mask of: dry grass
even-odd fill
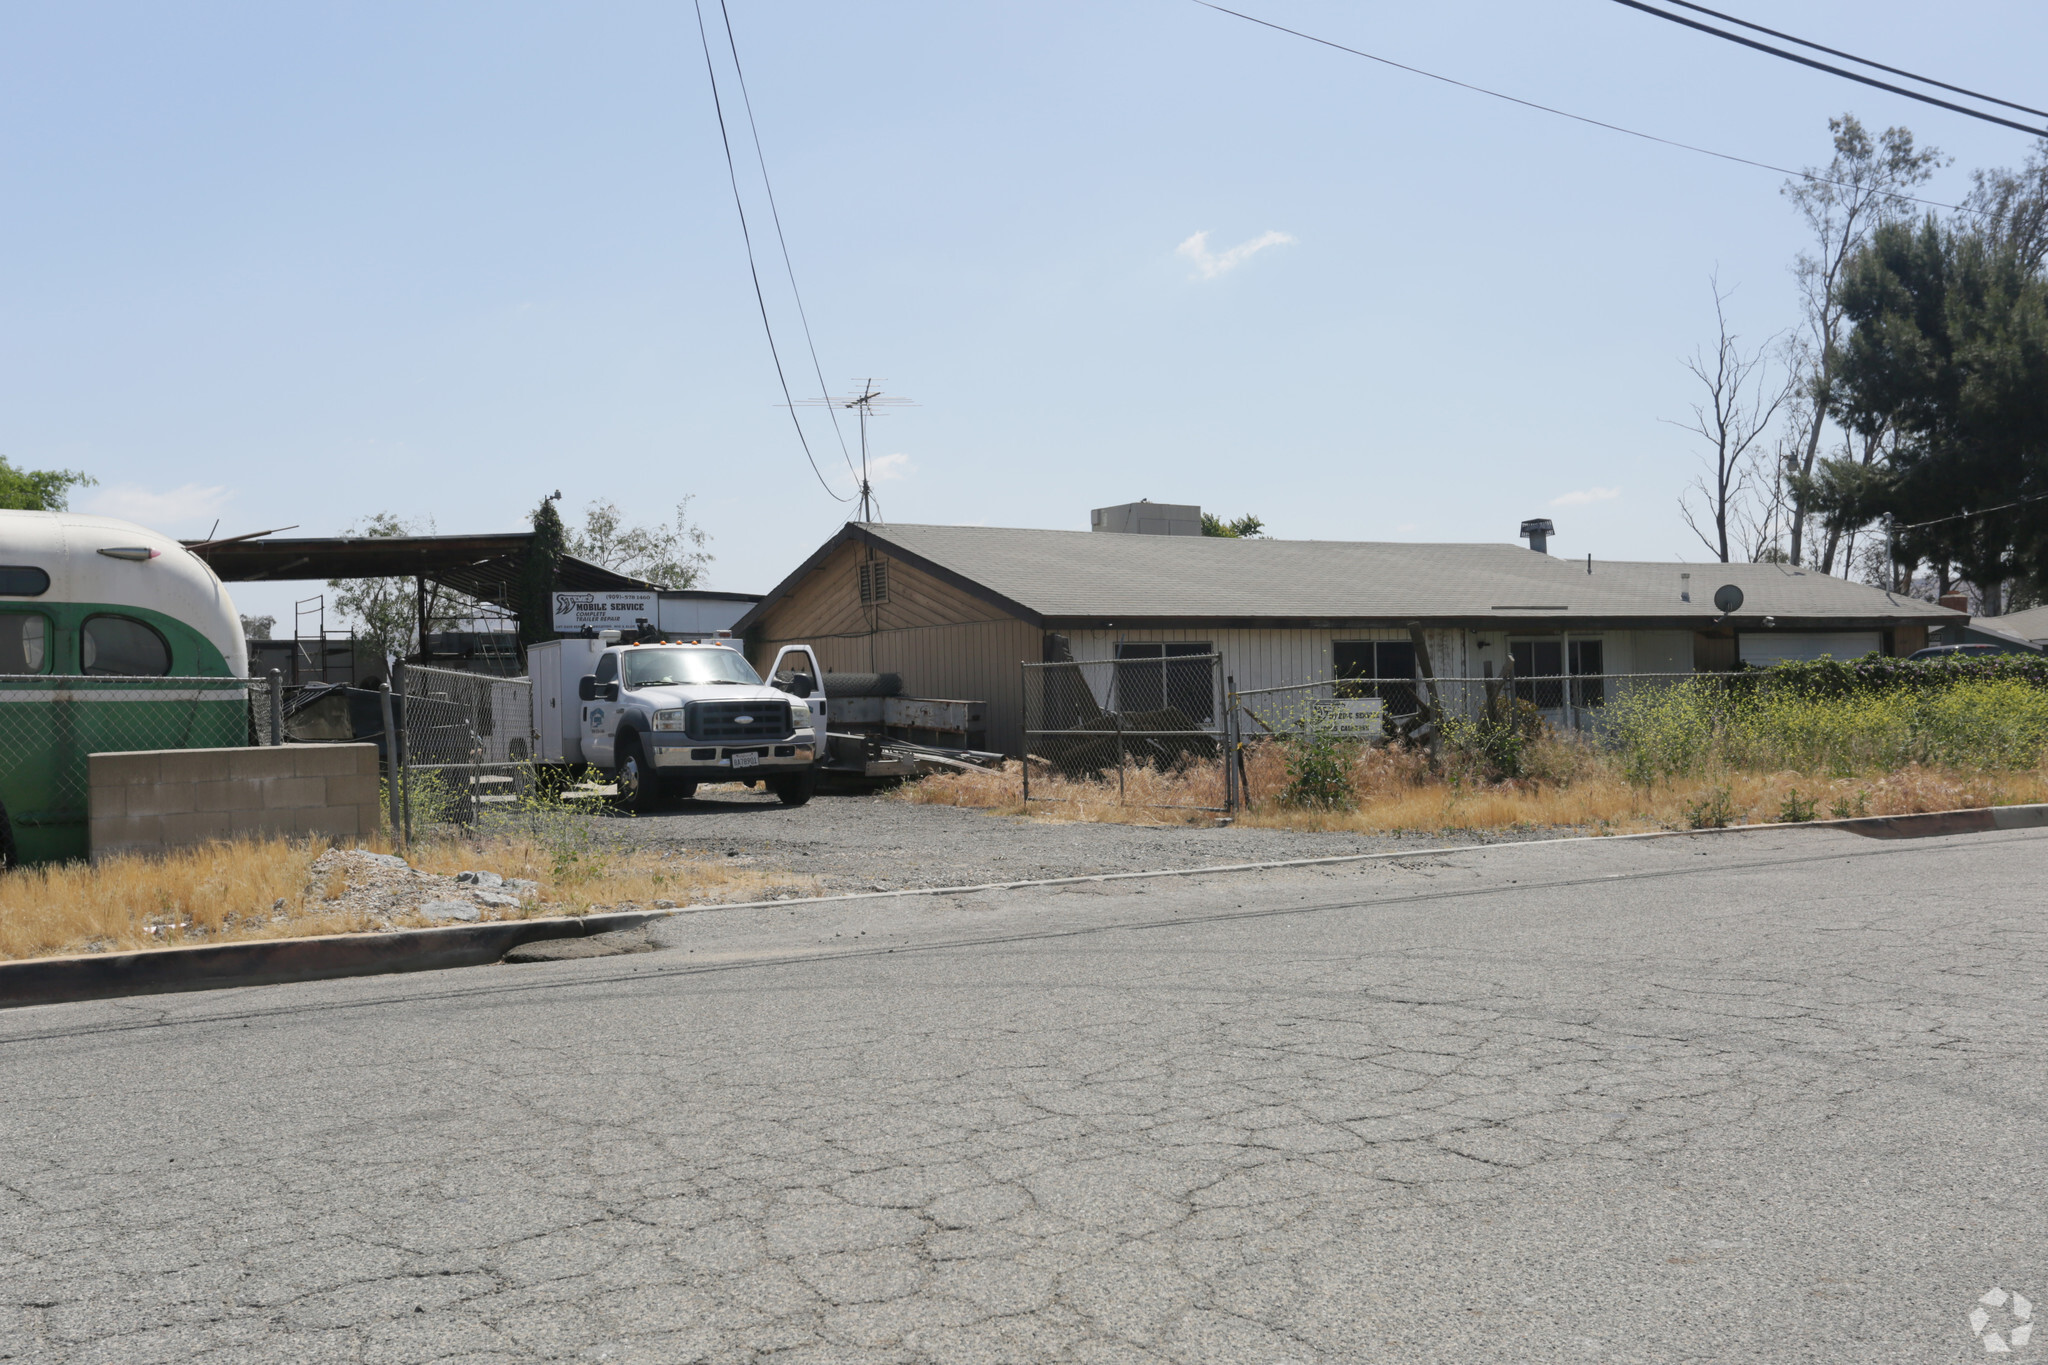
[[[1244,826],[1315,831],[1400,832],[1567,829],[1595,834],[1691,828],[1695,810],[1724,793],[1728,823],[1770,823],[1797,814],[1796,803],[1812,803],[1812,818],[1894,814],[2048,801],[2048,768],[2009,772],[1970,771],[1909,765],[1895,771],[1848,777],[1721,771],[1641,785],[1628,782],[1596,755],[1564,751],[1546,756],[1550,777],[1502,783],[1455,781],[1431,773],[1422,754],[1382,748],[1367,749],[1352,766],[1352,780],[1359,797],[1356,809],[1300,809],[1275,799],[1286,786],[1285,762],[1276,745],[1253,745],[1247,755],[1247,786],[1255,799],[1236,821]],[[934,775],[898,789],[897,800],[985,809],[993,813],[1060,821],[1208,824],[1216,813],[1194,807],[1223,805],[1223,784],[1219,765],[1193,765],[1179,773],[1142,772],[1125,776],[1126,802],[1120,803],[1117,782],[1058,778],[1034,762],[1031,805],[1022,803],[1020,765],[1012,760],[999,772]]]
[[[134,855],[21,869],[0,876],[0,960],[268,938],[356,933],[428,924],[418,913],[379,914],[347,905],[351,893],[343,878],[316,878],[312,866],[327,844],[265,839],[214,843],[152,856]],[[753,899],[775,891],[810,890],[816,879],[645,852],[579,847],[570,858],[540,839],[518,836],[416,843],[409,857],[416,869],[440,875],[480,868],[541,883],[539,899],[517,911],[494,912],[492,918],[588,913],[613,908]],[[380,838],[349,845],[390,853],[389,841]]]

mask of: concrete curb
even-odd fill
[[[368,934],[291,938],[36,959],[0,964],[0,1008],[474,966],[497,962],[509,949],[537,940],[585,936],[635,927],[666,915],[662,910],[506,921]]]
[[[2048,827],[2048,803],[1786,824],[1733,825],[1721,828],[1523,840],[1296,859],[944,887],[902,889],[787,900],[704,904],[674,909],[496,922],[374,934],[297,938],[0,962],[0,1008],[475,966],[498,962],[509,949],[538,940],[596,935],[681,915],[764,908],[790,909],[846,902],[930,897],[1170,877],[1198,876],[1336,865],[1581,842],[1612,842],[1784,830],[1836,829],[1870,838],[1899,839]]]

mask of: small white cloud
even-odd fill
[[[869,477],[871,482],[893,481],[905,478],[915,472],[915,466],[907,453],[892,453],[873,458],[869,462]]]
[[[1619,487],[1602,488],[1597,486],[1586,489],[1573,491],[1551,499],[1549,505],[1556,507],[1577,506],[1619,498],[1621,491]]]
[[[1275,245],[1292,244],[1295,240],[1289,233],[1270,231],[1220,253],[1212,253],[1207,247],[1208,231],[1194,233],[1177,247],[1177,253],[1194,263],[1200,279],[1214,279],[1234,268],[1258,252]]]
[[[173,532],[195,529],[204,533],[208,522],[220,515],[233,495],[227,487],[190,484],[159,492],[134,483],[117,483],[98,489],[82,502],[84,511],[135,522],[153,529]]]

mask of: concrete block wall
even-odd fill
[[[96,753],[88,756],[90,845],[94,858],[117,852],[148,852],[238,836],[322,834],[344,839],[377,831],[382,819],[377,746],[350,743]]]

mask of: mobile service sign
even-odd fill
[[[612,629],[633,630],[640,621],[656,623],[658,610],[658,594],[651,591],[610,591],[606,592],[554,592],[553,629],[561,633],[576,633],[587,627],[597,630]]]

